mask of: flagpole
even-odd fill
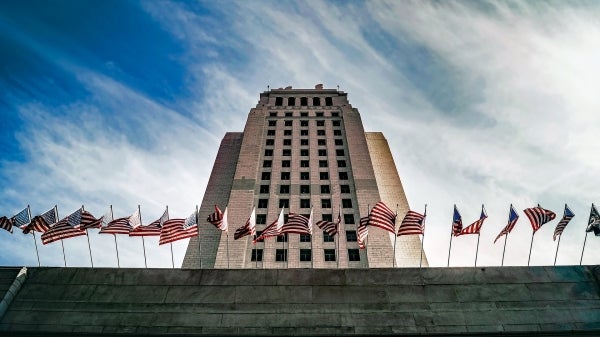
[[[368,264],[368,233],[364,243],[365,247],[365,253],[367,260],[367,266]],[[370,217],[370,204],[368,204],[367,207],[367,217]],[[367,231],[368,229],[368,221],[367,223]],[[360,218],[359,220],[359,226],[360,224]]]
[[[393,258],[393,268],[395,268],[395,259],[396,245],[397,237],[395,228],[395,224],[398,213],[398,204],[397,204],[394,221],[394,230],[393,235],[394,233],[394,241]]]
[[[424,247],[425,229],[425,223],[427,207],[427,204],[425,204],[425,206],[424,217],[422,227],[423,225],[423,230],[422,243],[420,255],[420,262],[419,267],[421,270],[422,264],[422,260]]]
[[[171,254],[172,260],[172,267],[174,270],[174,263],[173,246],[171,241],[170,243]],[[168,204],[166,207],[167,217],[167,219],[168,221],[170,217],[168,209]],[[159,225],[161,225],[160,222],[159,220]]]
[[[586,243],[588,234],[587,230],[586,229],[586,234],[584,240],[584,242],[581,255],[580,261],[580,265],[582,265],[582,261],[584,253]]]
[[[120,268],[120,262],[119,257],[118,246],[117,241],[116,234],[113,234],[115,243],[116,255],[117,258],[118,268]],[[112,205],[110,205],[111,219],[112,222],[114,220],[114,216],[113,212]]]
[[[229,246],[228,231],[226,231],[226,240],[227,246],[226,244],[227,252],[227,269],[231,268],[230,267],[229,260]]]
[[[504,246],[503,250],[502,259],[501,266],[503,266],[503,263],[505,254],[505,250],[507,241],[507,236],[508,238],[509,233],[506,233],[505,235]]]
[[[196,205],[196,221],[198,236],[198,245],[199,251],[200,269],[204,268],[203,267],[202,262],[202,252],[201,245],[200,228],[198,212],[198,205]]]
[[[530,247],[528,261],[528,267],[530,264],[530,260],[532,248],[534,236],[535,235],[535,231],[533,231],[532,234],[531,242]]]
[[[65,254],[64,243],[62,239],[59,241],[61,242],[63,257],[64,263],[64,267],[66,267],[66,256]],[[55,213],[56,219],[54,219],[58,222],[59,221],[59,217],[57,207],[57,205],[55,205]]]
[[[35,232],[36,231],[32,230],[32,234],[33,236],[36,253],[37,258],[38,262],[38,267],[41,267],[40,256],[39,258],[39,253],[35,236]],[[31,223],[32,217],[31,219],[30,205],[27,205],[28,215],[29,219],[29,223]]]
[[[478,233],[478,237],[476,249],[475,263],[474,267],[475,266],[476,268],[477,264],[478,250],[480,238],[480,233]]]
[[[557,245],[555,256],[554,262],[554,266],[556,265],[558,250],[559,248],[562,235],[559,235],[559,239]]]
[[[145,268],[147,268],[147,259],[146,257],[145,242],[143,234],[141,237],[142,238],[143,250],[144,258]],[[142,226],[141,213],[140,205],[138,205],[138,212],[139,224],[140,228]]]
[[[450,239],[449,250],[448,254],[448,258],[447,267],[449,267],[449,265],[451,254],[451,250],[453,235],[453,229],[451,226]],[[454,218],[454,212],[453,214],[453,220]],[[456,205],[453,206],[456,207]]]
[[[91,267],[94,268],[93,260],[92,255],[90,241],[88,230],[86,227],[85,232],[86,230],[86,234],[88,245],[89,250],[91,265]],[[84,205],[82,205],[82,213],[85,209],[84,208]]]
[[[339,239],[340,233],[340,228],[337,228],[337,233],[338,238],[336,240],[336,235],[334,235],[334,243],[336,247],[336,255],[337,269],[341,268],[340,267],[339,263],[340,257],[340,252],[339,245],[340,237]],[[341,204],[338,204],[338,214],[341,214]],[[312,260],[312,241],[311,243],[311,262]],[[339,226],[339,222],[336,226],[336,227]],[[311,209],[312,211],[312,207],[311,205]],[[341,219],[340,217],[340,221],[341,223]],[[332,221],[333,223],[333,218]]]

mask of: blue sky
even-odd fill
[[[360,110],[367,131],[382,131],[387,137],[412,208],[419,209],[428,204],[428,232],[424,247],[433,266],[445,265],[453,203],[458,205],[466,224],[476,219],[484,202],[489,216],[482,231],[479,264],[499,265],[503,246],[490,243],[507,221],[509,204],[513,203],[522,216],[507,244],[507,264],[525,265],[532,231],[521,210],[539,203],[561,215],[566,201],[576,215],[563,234],[558,264],[578,264],[591,202],[600,203],[600,162],[598,158],[600,63],[600,6],[594,2],[506,2],[292,1],[186,2],[154,1],[1,1],[0,6],[0,186],[0,213],[11,216],[30,203],[34,215],[57,205],[62,216],[82,205],[99,216],[112,204],[117,217],[131,214],[140,204],[144,223],[159,217],[167,204],[173,216],[184,217],[200,202],[221,137],[228,131],[242,131],[247,114],[267,87],[311,87],[319,83],[348,92],[351,104]],[[33,243],[29,236],[0,232],[1,265],[36,265]],[[532,264],[552,264],[556,245],[551,238],[556,220],[541,229],[533,245]],[[96,265],[115,266],[113,239],[92,235],[91,242]],[[472,265],[477,238],[464,237],[453,241],[452,265]],[[140,238],[122,239],[119,246],[126,266],[143,266]],[[86,238],[64,241],[69,265],[88,265]],[[149,244],[149,266],[170,266],[170,250]],[[57,243],[41,247],[43,265],[62,265],[62,250]],[[584,263],[600,263],[600,240],[589,237]],[[176,261],[181,261],[187,242],[175,244]]]

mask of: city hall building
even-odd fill
[[[350,104],[347,93],[318,85],[313,89],[293,89],[289,87],[269,90],[260,94],[258,104],[250,110],[243,132],[227,132],[221,142],[199,211],[200,235],[190,240],[183,263],[183,268],[361,268],[418,267],[422,255],[424,267],[428,264],[425,255],[421,253],[421,243],[418,235],[397,237],[394,257],[394,235],[379,228],[370,228],[365,249],[360,249],[357,240],[357,228],[360,218],[369,215],[369,210],[380,200],[398,213],[397,226],[409,207],[392,155],[384,135],[379,132],[365,132],[359,111]],[[331,236],[315,227],[313,235],[287,234],[254,243],[250,236],[234,241],[233,232],[245,223],[254,208],[256,209],[256,229],[259,234],[269,224],[276,220],[282,208],[286,217],[290,212],[308,216],[312,208],[314,222],[321,220],[340,222],[337,235]],[[228,211],[229,232],[223,232],[205,222],[206,217],[213,212],[215,205]]]

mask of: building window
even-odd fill
[[[344,156],[345,154],[344,150],[342,149],[337,149],[336,152],[336,156]]]
[[[291,164],[290,160],[282,160],[281,165],[283,167],[290,167],[291,165]]]
[[[266,139],[265,145],[268,146],[273,146],[274,144],[274,139]]]
[[[326,144],[326,140],[324,139],[318,139],[318,145],[321,146],[325,146]]]
[[[307,139],[302,139],[301,138],[300,143],[301,146],[305,146],[309,145],[309,140]]]
[[[279,208],[289,208],[289,199],[279,199]]]
[[[277,236],[277,240],[275,241],[280,242],[288,242],[288,235],[287,233],[283,233],[285,234],[279,235]]]
[[[300,151],[300,155],[303,156],[309,156],[309,150],[307,149],[303,149],[301,150]]]
[[[322,219],[323,221],[327,221],[331,222],[332,220],[332,214],[322,214]]]
[[[303,136],[308,136],[308,130],[304,129],[305,130],[300,130],[300,135]]]
[[[283,149],[282,151],[282,155],[285,156],[291,156],[291,149]]]
[[[285,119],[284,124],[287,128],[287,126],[292,126],[293,122],[292,120],[286,120]]]
[[[260,188],[259,193],[269,193],[269,185],[260,185]]]
[[[349,242],[357,242],[357,232],[353,230],[347,230],[346,233],[346,241]]]
[[[309,172],[300,172],[300,179],[303,180],[309,180]]]
[[[318,97],[314,97],[313,100],[313,106],[319,106],[321,105],[320,100],[320,98]]]
[[[360,261],[360,254],[358,249],[348,249],[348,255],[349,261]]]
[[[328,172],[320,172],[320,180],[328,180],[329,178]]]
[[[328,167],[328,163],[327,160],[319,160],[319,167]]]
[[[341,139],[335,139],[334,142],[336,146],[342,146],[343,144],[343,140]]]
[[[320,185],[320,189],[321,193],[330,193],[330,186],[328,185]]]
[[[289,194],[290,192],[290,185],[280,185],[280,194]]]
[[[264,160],[263,163],[263,167],[268,168],[272,167],[272,161],[270,160]]]
[[[255,262],[259,261],[258,262],[262,261],[263,257],[263,249],[252,249],[251,261]]]
[[[287,223],[289,218],[289,215],[288,214],[284,214],[284,223]],[[286,236],[286,241],[287,239],[287,234],[285,234]]]
[[[324,126],[325,122],[324,120],[317,120],[316,123],[317,126],[322,126],[320,127]]]
[[[300,193],[303,194],[309,194],[310,192],[310,185],[300,185]]]
[[[275,136],[276,132],[276,130],[267,130],[267,136]]]
[[[324,115],[324,113],[322,112],[316,112],[316,116],[319,117],[323,117]]]
[[[301,97],[300,100],[300,105],[303,106],[307,106],[308,104],[308,98],[306,97]]]
[[[350,199],[342,199],[342,207],[345,208],[352,208],[352,200]]]
[[[301,128],[302,127],[308,127],[308,122],[307,120],[304,120],[300,121]]]
[[[310,199],[300,199],[300,208],[310,208]]]
[[[304,262],[307,261],[311,261],[311,250],[309,249],[300,249],[300,261]]]
[[[325,134],[325,130],[317,130],[317,135],[320,136],[325,136],[326,132]]]
[[[275,101],[275,105],[278,106],[282,106],[283,102],[283,98],[281,97],[276,97]]]
[[[324,255],[325,261],[336,261],[335,250],[336,249],[324,249]]]
[[[321,156],[327,156],[327,150],[325,149],[319,149],[318,151],[318,155]]]
[[[309,167],[309,161],[307,160],[301,160],[300,163],[300,167]]]
[[[325,100],[325,105],[327,106],[331,106],[333,105],[332,98],[333,97],[326,97]]]
[[[322,199],[321,202],[321,207],[324,208],[331,208],[331,200],[329,199]]]
[[[256,217],[256,224],[266,224],[266,214],[257,214]]]
[[[291,142],[293,141],[290,139],[284,139],[283,141],[283,145],[286,146],[291,146],[292,144]]]
[[[271,120],[269,121],[268,122],[268,126],[276,126],[276,120]]]
[[[352,214],[344,214],[344,223],[347,224],[355,224],[354,215]]]
[[[308,117],[308,112],[301,112],[300,115],[302,117]]]
[[[342,134],[341,135],[341,130],[337,129],[333,130],[334,137],[335,136],[341,136]]]
[[[268,206],[268,199],[259,199],[258,204],[258,208],[267,208]]]
[[[276,117],[277,116],[277,112],[270,112],[269,115],[271,117]]]
[[[271,172],[262,172],[261,176],[261,180],[270,180],[271,174]]]
[[[256,238],[260,237],[262,233],[262,231],[258,231],[258,229],[256,233]],[[264,242],[264,239],[258,239],[257,242]]]
[[[295,106],[295,97],[289,97],[288,100],[288,106]]]
[[[287,261],[287,250],[285,249],[276,249],[275,260],[278,262],[283,262]]]
[[[290,172],[281,172],[281,180],[289,180],[290,178]]]
[[[284,130],[284,136],[291,136],[292,134],[292,130]]]
[[[337,166],[340,167],[346,167],[346,161],[344,160],[338,160],[337,162]]]
[[[285,117],[292,117],[293,116],[293,112],[289,111],[290,112],[285,112]]]
[[[334,127],[339,127],[341,123],[340,122],[339,120],[334,120],[333,119],[332,124]]]
[[[339,117],[339,112],[332,112],[331,115],[333,117]]]
[[[308,234],[300,234],[300,242],[311,242],[311,236]]]
[[[342,180],[348,180],[348,173],[346,172],[339,172],[339,179]]]
[[[340,185],[340,192],[345,194],[350,193],[350,186],[348,185]]]
[[[326,231],[323,231],[323,242],[334,242],[334,237],[329,235]]]
[[[264,156],[273,156],[273,150],[271,149],[266,149],[264,152]]]

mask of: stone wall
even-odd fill
[[[445,335],[472,333],[477,335],[506,336],[515,333],[522,335],[600,335],[600,266],[563,266],[555,267],[344,269],[235,270],[40,268],[30,268],[27,280],[7,312],[0,320],[0,335],[42,335],[53,332],[57,335],[106,334],[144,335],[148,334],[237,335],[407,335],[445,333]]]

